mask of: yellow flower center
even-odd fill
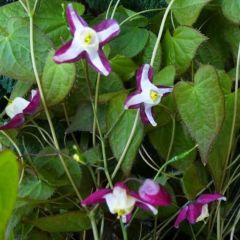
[[[84,43],[87,45],[90,45],[92,42],[92,37],[93,37],[92,33],[87,33],[84,39]]]
[[[157,99],[158,99],[160,95],[159,94],[159,93],[153,90],[151,90],[150,93],[150,97],[154,103]]]
[[[118,209],[117,211],[116,209],[117,216],[118,214],[118,218],[119,218],[126,214],[126,211],[123,209]]]

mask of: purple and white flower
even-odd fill
[[[5,109],[6,116],[7,115],[10,119],[10,120],[6,122],[1,126],[0,125],[0,130],[4,130],[8,129],[17,128],[23,125],[25,119],[24,115],[30,115],[34,114],[39,107],[41,102],[40,95],[38,90],[32,90],[31,92],[31,96],[29,100],[29,101],[25,99],[20,97],[16,97],[13,101],[9,103]]]
[[[106,76],[111,72],[111,67],[108,60],[104,54],[102,48],[103,46],[120,33],[120,26],[115,20],[111,19],[105,20],[93,28],[90,28],[84,20],[73,8],[72,4],[68,4],[66,11],[67,18],[70,29],[73,35],[73,39],[65,44],[59,49],[56,52],[53,58],[53,60],[57,63],[75,62],[83,58],[85,58],[92,67],[98,72]]]
[[[188,204],[181,209],[176,220],[174,226],[176,227],[174,228],[179,228],[180,223],[187,219],[190,224],[194,224],[200,221],[202,221],[209,216],[208,208],[208,204],[214,201],[219,201],[223,200],[226,201],[226,198],[222,195],[218,193],[213,193],[215,194],[203,194],[198,197],[194,202]]]
[[[131,214],[135,206],[136,206],[145,210],[150,210],[155,216],[158,212],[158,211],[155,207],[155,206],[159,206],[159,202],[156,204],[151,204],[150,201],[145,200],[140,197],[138,193],[130,191],[124,183],[120,182],[119,182],[112,188],[114,189],[100,189],[93,193],[81,202],[82,206],[84,206],[94,204],[102,203],[106,202],[107,205],[109,210],[112,214],[117,214],[117,217],[122,219],[123,222],[126,223],[130,221],[132,215]],[[161,198],[161,195],[157,196]]]
[[[136,77],[137,85],[137,90],[133,93],[128,96],[125,103],[125,107],[126,109],[133,108],[140,108],[140,114],[142,121],[146,124],[150,123],[154,126],[158,125],[157,124],[154,119],[152,113],[152,107],[155,106],[160,103],[162,97],[170,93],[173,89],[172,87],[162,86],[156,86],[152,83],[153,75],[153,68],[148,64],[144,64],[143,66],[138,69]]]
[[[171,198],[170,194],[166,191],[164,187],[158,184],[152,180],[150,179],[146,179],[140,187],[138,192],[141,199],[155,206],[166,206],[171,204]]]

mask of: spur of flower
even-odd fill
[[[208,208],[208,204],[214,201],[219,201],[223,200],[226,201],[226,198],[222,195],[218,193],[213,193],[215,194],[203,194],[198,197],[195,201],[188,204],[181,209],[177,218],[174,225],[176,227],[174,228],[179,228],[180,223],[187,219],[190,224],[194,224],[200,221],[202,221],[209,216]]]
[[[10,102],[5,109],[6,116],[7,115],[10,119],[11,120],[5,122],[1,127],[0,125],[0,130],[3,130],[17,128],[23,125],[23,124],[25,120],[25,115],[31,115],[35,113],[39,107],[41,102],[40,95],[38,90],[32,90],[31,93],[30,99],[28,100],[25,99],[20,97],[16,97],[13,101],[10,101]]]
[[[153,75],[153,69],[149,64],[145,64],[139,68],[137,72],[136,78],[137,84],[137,90],[129,95],[128,96],[125,102],[125,107],[126,109],[133,108],[139,108],[140,110],[140,114],[142,121],[146,124],[150,123],[151,125],[156,126],[157,124],[154,119],[152,113],[152,107],[157,105],[161,102],[162,97],[170,93],[173,89],[172,87],[162,86],[156,86],[152,83]]]
[[[102,48],[103,46],[120,33],[120,26],[115,20],[111,19],[105,20],[103,21],[93,28],[90,28],[85,21],[73,8],[72,4],[68,4],[66,11],[67,19],[70,29],[70,30],[73,35],[73,39],[65,44],[59,49],[56,52],[53,58],[53,60],[57,63],[75,62],[83,58],[85,58],[92,67],[98,72],[106,76],[111,72],[111,67],[108,60],[104,54]]]
[[[117,217],[125,223],[129,222],[131,218],[133,209],[137,207],[150,211],[155,215],[158,213],[157,206],[165,206],[170,204],[169,198],[165,199],[167,195],[161,195],[160,189],[154,188],[154,193],[149,195],[150,199],[153,199],[153,201],[149,201],[149,199],[142,198],[140,194],[136,192],[130,191],[126,185],[121,182],[119,182],[114,185],[113,189],[109,189],[107,188],[98,190],[92,194],[82,201],[82,206],[90,205],[95,204],[102,203],[106,202],[109,210],[112,214],[117,214]],[[148,194],[150,190],[148,187]],[[156,199],[159,198],[159,200]]]

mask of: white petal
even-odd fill
[[[161,94],[164,94],[169,93],[173,91],[173,88],[168,87],[170,88],[160,88],[162,87],[158,88],[158,92]]]
[[[117,200],[113,194],[114,193],[108,193],[110,194],[106,194],[104,198],[105,198],[106,202],[110,212],[113,214],[115,213],[116,202]]]
[[[30,102],[24,99],[25,98],[18,97],[14,99],[12,103],[8,104],[5,110],[7,115],[11,118],[12,118],[18,114],[23,112],[24,109],[28,106]]]
[[[149,64],[145,64],[143,68],[141,79],[141,88],[143,91],[148,89],[153,88],[153,85],[155,88],[155,84],[154,86],[149,79],[149,78],[148,74],[150,69],[150,65]]]
[[[118,31],[119,31],[119,26],[118,24],[114,24],[112,25],[106,29],[104,29],[104,30],[97,33],[97,34],[99,38],[100,42],[104,42],[107,39],[114,33]]]
[[[157,126],[157,124],[154,119],[152,113],[152,109],[151,111],[152,107],[150,104],[150,106],[146,104],[145,105],[145,113],[148,119],[152,126]]]
[[[98,52],[96,51],[88,51],[89,60],[90,60],[91,62],[95,67],[97,69],[104,75],[106,76],[110,73],[109,72],[105,67],[100,57]]]
[[[196,222],[202,221],[203,220],[208,217],[209,217],[208,206],[208,204],[206,204],[202,206],[202,210],[200,215],[196,220]]]
[[[132,105],[136,105],[144,102],[145,100],[144,96],[141,94],[138,94],[134,95],[130,97],[129,96],[129,100],[128,98],[125,104],[125,107],[126,109],[132,106]]]

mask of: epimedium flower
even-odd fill
[[[152,180],[150,179],[146,179],[140,187],[138,191],[139,195],[142,200],[146,201],[151,204],[155,206],[166,206],[171,204],[171,198],[170,194],[166,191],[164,187],[158,184]]]
[[[158,211],[155,207],[155,206],[159,206],[160,201],[156,204],[151,204],[150,201],[147,201],[141,198],[138,193],[130,191],[124,183],[120,182],[119,182],[112,188],[114,189],[100,189],[93,193],[81,202],[82,206],[83,206],[106,202],[107,205],[109,210],[112,214],[117,214],[117,217],[122,219],[123,222],[126,223],[130,221],[131,217],[131,213],[133,210],[135,206],[150,211],[155,215],[159,212]],[[161,197],[160,194],[159,197]]]
[[[150,123],[151,125],[156,126],[157,124],[154,119],[152,113],[152,107],[157,105],[161,102],[162,97],[170,93],[173,89],[172,87],[162,86],[156,86],[152,83],[153,75],[153,68],[148,64],[144,64],[138,69],[136,77],[137,85],[137,90],[133,93],[129,95],[128,96],[125,102],[125,107],[126,109],[133,108],[139,108],[140,110],[140,114],[142,121],[146,124]]]
[[[202,221],[209,216],[208,208],[208,204],[214,201],[219,201],[223,200],[226,201],[226,198],[222,195],[218,193],[213,193],[215,194],[203,194],[198,197],[195,201],[188,204],[181,209],[176,220],[174,226],[176,227],[174,228],[179,228],[180,223],[187,219],[190,224],[194,224],[200,221]]]
[[[104,54],[102,48],[103,46],[120,33],[120,26],[115,20],[111,19],[105,20],[103,21],[93,28],[90,28],[85,21],[73,8],[72,4],[68,4],[66,11],[67,19],[70,29],[70,30],[73,35],[73,39],[65,44],[59,49],[56,52],[53,58],[53,60],[57,63],[75,62],[83,58],[85,58],[92,67],[98,72],[106,76],[111,72],[111,67],[108,60]]]
[[[25,99],[20,97],[16,97],[13,101],[10,101],[10,102],[5,109],[6,116],[7,115],[10,119],[11,120],[5,122],[1,127],[0,125],[0,130],[3,130],[15,128],[22,126],[25,120],[25,115],[30,115],[34,114],[39,107],[41,102],[40,95],[38,90],[32,90],[31,93],[30,99],[28,100]]]

